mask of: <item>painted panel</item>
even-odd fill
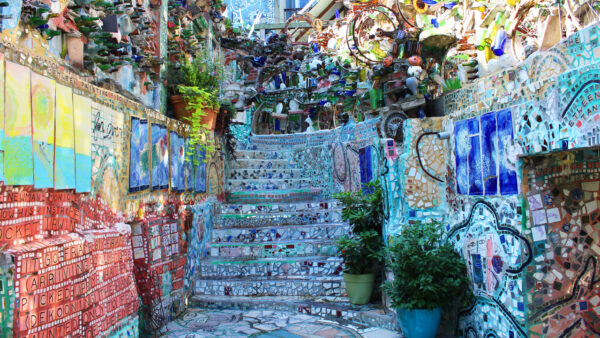
[[[178,165],[177,178],[177,184],[179,191],[184,191],[186,187],[185,164],[185,137],[178,135],[177,153],[176,153]]]
[[[91,136],[92,132],[91,113],[91,101],[89,98],[74,94],[73,99],[74,111],[75,137],[77,141],[75,145],[76,155],[76,192],[86,193],[91,191],[91,172],[92,168],[91,149]]]
[[[469,165],[469,195],[482,195],[483,193],[482,168],[481,163],[481,154],[480,139],[478,135],[470,137]]]
[[[54,175],[54,185],[55,189],[74,189],[76,184],[75,175],[75,143],[74,128],[73,105],[73,95],[72,88],[57,83],[56,88],[56,129]]]
[[[129,192],[136,192],[149,188],[149,166],[148,121],[135,117],[131,117],[130,151],[129,184]]]
[[[371,147],[369,146],[362,148],[359,151],[360,170],[361,184],[365,184],[371,181],[372,177],[372,168]]]
[[[191,150],[188,137],[185,140],[185,152],[184,165],[185,183],[186,191],[193,191],[194,187],[193,182],[193,160],[194,152]]]
[[[496,195],[498,192],[498,185],[497,162],[498,153],[497,149],[498,139],[496,124],[496,113],[492,112],[481,116],[481,137],[482,165],[483,179],[485,191],[485,195]]]
[[[166,189],[168,188],[169,170],[169,156],[167,135],[167,131],[166,127],[158,124],[152,124],[151,127],[152,163],[152,190]]]
[[[183,144],[183,138],[173,131],[171,131],[169,140],[170,142],[170,182],[172,191],[181,191],[185,189],[183,175],[183,164],[182,159],[184,155]]]
[[[506,109],[498,112],[497,116],[499,147],[499,167],[500,189],[500,194],[505,195],[518,194],[517,176],[516,172],[507,162],[509,154],[508,155],[508,150],[512,145],[513,140],[512,117],[510,110]]]
[[[455,152],[456,170],[457,192],[460,194],[469,194],[469,175],[468,164],[469,166],[468,158],[471,146],[469,139],[469,134],[467,120],[456,122],[454,127],[455,137]]]
[[[205,149],[200,149],[197,146],[196,150],[195,169],[195,191],[198,193],[202,193],[206,192],[206,153]]]
[[[10,62],[6,62],[6,96],[12,99],[5,102],[5,136],[3,144],[4,148],[4,165],[5,183],[8,185],[31,185],[34,183],[33,176],[33,158],[30,85],[30,72],[29,68]]]
[[[32,72],[31,75],[31,93],[32,115],[33,131],[32,129],[33,145],[34,181],[35,188],[50,188],[54,187],[54,155],[55,133],[55,96],[56,84],[54,80],[48,78]]]

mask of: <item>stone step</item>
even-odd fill
[[[298,202],[284,203],[270,203],[248,204],[229,203],[227,204],[219,204],[218,208],[218,212],[222,214],[260,214],[280,212],[294,212],[305,211],[310,212],[330,210],[340,210],[341,206],[340,202],[336,200],[321,200],[319,201]]]
[[[310,296],[345,297],[345,288],[342,276],[310,277],[301,276],[292,278],[286,276],[272,277],[266,277],[230,278],[224,280],[220,277],[210,278],[203,277],[194,281],[194,295],[240,296]]]
[[[199,275],[203,277],[219,277],[223,279],[237,277],[241,277],[288,276],[332,276],[341,275],[343,270],[343,260],[339,257],[310,256],[306,257],[266,258],[251,260],[241,260],[237,258],[211,258],[201,261]]]
[[[296,168],[296,163],[289,160],[281,159],[275,159],[271,160],[263,159],[237,159],[239,160],[232,161],[228,163],[230,170],[239,169],[292,169]]]
[[[337,256],[337,247],[334,241],[330,240],[305,240],[301,241],[285,241],[274,243],[251,243],[247,244],[243,243],[210,243],[210,257],[226,257],[249,258],[284,257],[321,256]]]
[[[295,189],[279,191],[248,191],[226,192],[226,201],[229,203],[242,203],[246,204],[269,203],[282,203],[303,202],[314,201],[322,198],[321,194],[323,189],[319,187],[312,187],[308,189]]]
[[[301,169],[234,169],[229,172],[226,179],[230,180],[233,179],[292,179],[301,177]]]
[[[301,225],[305,224],[309,225],[320,224],[342,223],[341,211],[338,209],[330,210],[302,211],[292,212],[288,212],[261,214],[217,214],[214,218],[214,228],[234,228],[267,227],[289,225]]]
[[[379,327],[394,330],[398,330],[397,323],[394,312],[386,313],[381,305],[369,304],[359,306],[350,304],[345,297],[303,297],[273,296],[253,297],[235,296],[195,295],[190,298],[190,306],[195,307],[211,309],[236,309],[245,310],[248,314],[252,315],[255,310],[287,311],[320,316],[325,319],[334,320],[363,327]]]
[[[214,228],[212,232],[212,243],[276,243],[284,241],[291,241],[325,239],[334,240],[350,233],[351,229],[349,225],[342,223],[333,223],[329,224],[293,225],[258,228]]]
[[[289,151],[280,151],[282,150],[277,151],[269,150],[271,151],[255,150],[239,150],[239,149],[234,152],[235,159],[265,159],[269,160],[278,159],[289,159],[291,155]]]
[[[310,188],[313,184],[313,180],[309,178],[295,178],[293,179],[267,179],[269,180],[261,179],[230,179],[225,181],[225,189],[228,191],[251,191],[274,190],[297,189]]]

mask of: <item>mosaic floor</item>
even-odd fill
[[[352,338],[356,337],[375,338],[385,338],[402,337],[399,333],[384,329],[376,328],[361,329],[350,325],[343,325],[332,321],[324,320],[319,317],[299,313],[264,310],[245,311],[235,310],[214,310],[192,309],[187,311],[184,315],[168,324],[161,337],[183,337],[187,338],[208,337],[249,337],[272,338],[299,338],[303,337]]]

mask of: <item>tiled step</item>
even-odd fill
[[[289,169],[296,168],[296,163],[289,160],[281,159],[268,160],[266,159],[240,159],[233,161],[229,162],[228,165],[230,170],[239,169]]]
[[[339,210],[341,206],[340,202],[336,200],[324,200],[320,201],[295,202],[289,203],[271,203],[249,204],[240,204],[234,203],[224,204],[220,204],[217,211],[222,214],[261,214],[279,212],[292,212],[307,211],[311,212],[329,210],[336,209],[334,210]]]
[[[210,257],[226,257],[249,258],[284,257],[321,256],[337,256],[337,247],[334,241],[328,240],[305,240],[303,241],[285,241],[271,244],[261,243],[241,244],[243,243],[212,243],[210,246]]]
[[[298,277],[292,278],[285,276],[278,277],[263,277],[233,278],[223,279],[219,277],[212,279],[208,278],[196,279],[194,283],[194,295],[240,296],[301,296],[341,297],[345,296],[345,290],[343,277],[339,276],[311,277]]]
[[[392,330],[398,330],[397,323],[394,312],[386,313],[381,307],[371,304],[357,306],[348,303],[346,297],[297,297],[275,296],[252,297],[236,296],[218,296],[196,295],[191,297],[189,306],[196,307],[214,309],[239,309],[248,311],[264,309],[279,311],[288,311],[320,316],[326,319],[339,321],[365,327],[380,327]]]
[[[212,232],[212,243],[276,243],[284,241],[315,240],[320,239],[325,239],[334,240],[350,233],[351,229],[347,224],[341,223],[333,223],[329,224],[295,225],[260,228],[215,228]]]
[[[314,201],[321,198],[322,188],[318,187],[314,187],[306,189],[296,189],[277,191],[248,191],[226,192],[226,199],[228,203],[245,203],[249,204],[266,203],[284,203],[299,202]]]
[[[234,154],[236,159],[266,159],[270,160],[277,159],[286,159],[290,158],[290,151],[274,151],[252,150],[236,150]]]
[[[301,169],[233,169],[227,176],[227,180],[234,179],[292,179],[301,177]]]
[[[288,276],[324,276],[341,275],[343,270],[343,260],[339,257],[310,256],[310,257],[268,258],[252,260],[241,260],[235,257],[226,259],[220,258],[210,258],[202,261],[200,265],[200,276],[207,277],[219,277],[223,279],[230,278],[241,277]]]
[[[214,220],[214,228],[231,228],[235,227],[239,228],[262,227],[282,226],[284,225],[321,224],[342,223],[341,212],[338,208],[331,210],[304,211],[260,214],[216,214]]]
[[[298,189],[309,188],[314,184],[311,178],[295,178],[293,179],[242,179],[226,180],[225,187],[226,191],[252,191],[273,190]]]

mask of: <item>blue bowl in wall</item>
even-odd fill
[[[406,338],[435,338],[439,327],[442,312],[442,308],[440,307],[432,310],[412,309],[403,309],[397,308],[396,311],[398,324]]]

